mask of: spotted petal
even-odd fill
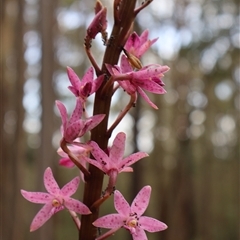
[[[137,226],[135,234],[132,234],[132,236],[133,240],[148,240],[148,239],[145,232],[142,228],[138,227]]]
[[[105,115],[106,114],[97,114],[99,115],[95,115],[89,118],[85,121],[85,125],[83,130],[80,132],[79,137],[83,136],[86,132],[92,130],[94,128],[104,119]]]
[[[91,212],[87,206],[81,202],[75,199],[71,198],[67,198],[66,200],[65,198],[65,202],[64,204],[66,208],[80,214],[91,214]]]
[[[21,193],[24,198],[31,202],[35,203],[44,204],[48,202],[50,202],[48,201],[53,198],[52,197],[51,195],[47,193],[37,192],[30,192],[23,190],[21,190]]]
[[[151,187],[149,186],[144,186],[139,192],[133,201],[131,205],[131,211],[137,213],[139,217],[140,216],[143,214],[148,206],[150,198],[151,192]]]
[[[59,110],[61,117],[63,128],[64,132],[66,130],[67,126],[68,117],[67,115],[67,111],[65,107],[60,101],[56,101],[56,103],[55,101],[56,105]]]
[[[78,187],[80,182],[80,178],[78,177],[76,177],[73,179],[65,185],[63,187],[61,190],[61,194],[65,196],[69,196],[73,195],[76,191]]]
[[[87,82],[92,82],[93,80],[94,75],[93,68],[94,67],[90,67],[84,75],[81,82],[82,84],[83,87]]]
[[[166,229],[167,229],[167,225],[164,223],[156,219],[150,217],[144,216],[142,216],[141,218],[140,216],[139,223],[143,229],[149,232],[155,232],[162,231]]]
[[[69,120],[68,125],[68,126],[76,122],[81,118],[83,110],[83,105],[82,107],[81,99],[79,98],[77,98],[76,104],[73,112]]]
[[[54,195],[59,193],[60,189],[55,179],[54,179],[52,171],[50,167],[49,167],[45,170],[44,175],[44,185],[46,189],[50,194]]]
[[[36,230],[42,226],[55,212],[54,210],[53,212],[54,207],[52,205],[50,201],[49,203],[45,204],[36,215],[33,220],[31,224],[30,229],[31,232]]]
[[[77,90],[79,90],[80,83],[81,83],[79,78],[72,68],[68,67],[67,66],[67,71],[68,77],[70,81],[72,86],[71,89],[69,86],[69,88],[75,95],[76,96],[78,95]],[[74,88],[74,92],[72,91]]]
[[[119,214],[124,216],[127,217],[128,217],[131,212],[130,206],[129,204],[123,196],[117,189],[114,193],[114,205],[116,210],[117,210]]]
[[[82,121],[81,119],[77,121],[68,126],[68,127],[64,133],[64,139],[68,142],[70,143],[76,139],[79,135],[79,134],[84,126],[83,119]]]
[[[162,94],[166,93],[166,90],[161,86],[155,82],[151,80],[141,79],[134,79],[134,83],[138,85],[139,87],[144,89],[150,92],[157,94]]]
[[[111,148],[110,149],[109,153],[109,157],[113,162],[117,164],[118,162],[122,160],[124,153],[125,148],[126,134],[122,132],[118,133],[113,142],[113,144]]]
[[[94,226],[104,228],[110,229],[115,228],[119,228],[124,225],[124,220],[126,220],[126,217],[119,214],[110,214],[99,218],[95,221],[93,223]]]
[[[93,93],[97,91],[101,85],[103,81],[105,76],[103,75],[100,76],[94,80],[92,87],[92,89],[91,93]]]
[[[141,159],[148,156],[148,154],[144,152],[139,152],[132,154],[125,158],[121,161],[118,164],[118,168],[120,172],[125,171],[125,168],[128,167]]]

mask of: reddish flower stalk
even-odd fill
[[[90,176],[90,172],[79,162],[72,152],[68,149],[67,144],[67,143],[63,138],[60,143],[60,145],[63,151],[68,154],[69,157],[72,161],[79,169],[84,175],[85,182],[86,181],[88,180]]]
[[[119,22],[115,22],[113,28],[112,33],[109,39],[111,39],[112,43],[107,45],[106,51],[104,56],[102,68],[102,72],[105,73],[106,71],[105,63],[108,63],[112,65],[117,64],[120,54],[122,50],[121,46],[124,46],[125,42],[127,38],[130,33],[130,29],[132,25],[134,18],[134,11],[136,3],[136,0],[123,0],[121,4],[121,8],[124,13],[129,18],[124,18]],[[109,89],[109,93],[108,96],[102,96],[101,93],[102,88],[106,85],[106,81],[104,81],[100,88],[96,93],[94,105],[94,114],[106,114],[106,115],[102,122],[95,128],[91,132],[91,139],[99,144],[102,149],[106,149],[108,142],[108,136],[106,135],[109,112],[113,88],[113,84]],[[93,205],[95,201],[101,197],[103,178],[103,172],[92,165],[90,165],[89,170],[91,174],[95,178],[91,178],[85,186],[83,201],[89,207]],[[86,217],[82,215],[81,222],[81,228],[79,234],[79,240],[95,240],[97,233],[97,228],[91,224],[98,218],[99,212],[98,208],[96,209],[92,209],[92,214]]]
[[[132,94],[130,98],[130,100],[128,104],[124,109],[125,110],[122,110],[115,121],[107,131],[107,136],[110,137],[112,133],[112,132],[121,121],[123,118],[128,112],[131,108],[135,106],[136,102],[136,94]]]

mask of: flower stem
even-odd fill
[[[84,48],[85,46],[85,51],[91,63],[95,70],[97,75],[100,75],[101,73],[101,71],[99,67],[91,53],[90,48],[86,43],[85,41],[85,43]],[[87,37],[85,40],[86,41]]]
[[[84,175],[85,182],[86,181],[88,180],[90,176],[90,172],[79,162],[74,154],[68,149],[66,141],[63,139],[65,138],[63,138],[60,143],[60,145],[63,151],[68,154],[68,155],[71,160],[80,170]]]
[[[136,100],[136,95],[134,94],[132,94],[130,100],[128,104],[122,112],[121,110],[121,112],[118,116],[114,123],[112,125],[107,131],[107,134],[106,135],[110,137],[112,133],[112,132],[120,122],[122,119],[133,106],[135,106]]]
[[[81,222],[80,221],[80,220],[77,215],[74,211],[69,210],[69,212],[78,230],[80,229]]]

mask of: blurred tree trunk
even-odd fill
[[[42,56],[41,67],[40,80],[41,78],[42,116],[41,141],[41,145],[39,151],[39,156],[37,164],[38,169],[37,170],[38,189],[43,188],[43,173],[48,166],[53,167],[55,151],[52,144],[52,139],[54,130],[55,128],[53,107],[54,109],[55,96],[53,88],[53,75],[55,67],[54,56],[54,40],[56,32],[56,22],[55,18],[56,14],[55,12],[57,3],[56,0],[49,1],[47,0],[41,0],[40,3],[40,33],[42,41]],[[46,239],[54,239],[53,221],[48,221],[48,223],[44,225],[44,228],[39,229],[38,240]]]
[[[24,233],[24,222],[22,216],[24,215],[23,200],[20,194],[20,190],[22,183],[23,175],[23,167],[25,155],[25,147],[24,143],[25,135],[23,129],[24,111],[22,103],[23,97],[24,74],[25,64],[23,58],[24,49],[23,46],[24,24],[23,18],[24,0],[11,1],[3,2],[1,9],[1,15],[2,19],[1,24],[2,33],[1,37],[4,44],[4,48],[2,48],[1,69],[2,76],[4,79],[1,91],[2,91],[1,107],[2,111],[1,118],[1,126],[3,126],[3,130],[1,136],[4,140],[2,142],[2,171],[1,192],[3,195],[1,206],[1,219],[4,227],[2,227],[3,233],[3,239],[8,240],[16,239],[25,240]],[[8,5],[8,10],[6,14],[6,8]]]

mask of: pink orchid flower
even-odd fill
[[[100,148],[96,142],[92,141],[90,141],[89,146],[92,147],[91,153],[96,160],[88,158],[85,159],[91,164],[95,166],[108,175],[111,170],[115,170],[119,173],[124,172],[131,172],[134,170],[129,166],[131,165],[143,158],[149,155],[148,154],[144,152],[139,152],[132,154],[125,158],[123,158],[125,148],[126,134],[122,132],[119,132],[113,141],[113,145],[107,149],[109,153],[108,155]]]
[[[138,58],[140,58],[158,39],[158,38],[151,40],[148,39],[149,31],[147,30],[145,30],[140,36],[135,32],[132,33],[129,37],[125,44],[124,49]]]
[[[44,173],[44,184],[46,189],[48,193],[38,192],[29,192],[21,189],[21,193],[24,198],[31,202],[41,204],[45,204],[41,209],[36,215],[33,220],[30,227],[31,232],[36,230],[42,226],[49,218],[59,211],[65,208],[69,210],[69,211],[73,211],[80,214],[92,214],[88,207],[81,202],[77,200],[70,197],[75,193],[78,187],[80,181],[80,177],[76,177],[68,183],[61,189],[59,187],[56,181],[53,176],[52,170],[48,167]]]
[[[65,107],[60,101],[56,101],[56,105],[58,108],[61,116],[63,129],[63,136],[66,142],[70,143],[74,141],[77,137],[79,137],[83,136],[86,132],[91,130],[101,122],[105,116],[105,114],[99,114],[86,119],[86,120],[81,119],[83,111],[83,109],[81,99],[77,98],[76,101],[76,105],[74,110],[69,120],[68,119],[67,115],[67,111]]]
[[[129,231],[132,235],[133,240],[146,240],[148,239],[146,235],[145,231],[152,232],[164,231],[167,227],[167,225],[160,221],[156,219],[142,215],[145,211],[148,206],[150,198],[151,192],[151,186],[144,186],[139,192],[135,198],[130,206],[123,196],[117,189],[114,193],[114,206],[118,213],[108,215],[101,217],[94,222],[93,221],[93,225],[97,227],[111,229],[100,237],[96,238],[96,240],[104,239],[114,233],[119,229],[123,227]]]
[[[163,74],[169,70],[169,66],[162,66],[157,64],[153,64],[146,66],[142,68],[138,71],[133,71],[131,66],[126,57],[126,56],[122,55],[120,65],[120,67],[116,65],[112,66],[108,64],[106,66],[110,74],[115,77],[120,86],[130,95],[135,94],[137,99],[137,93],[139,93],[150,106],[158,110],[158,107],[151,101],[143,90],[143,89],[156,94],[162,94],[166,93],[165,89],[163,88],[164,84],[161,79],[165,75]]]
[[[99,77],[94,80],[94,72],[93,67],[90,67],[85,74],[82,79],[82,82],[73,70],[69,67],[67,67],[67,73],[72,86],[70,86],[68,87],[71,92],[77,97],[80,97],[84,103],[86,100],[88,96],[89,98],[89,96],[97,91],[101,85],[104,79],[104,75],[99,76]]]
[[[148,154],[143,152],[139,152],[132,154],[125,158],[123,158],[125,147],[126,136],[125,133],[121,132],[119,133],[118,133],[113,142],[113,145],[109,148],[108,149],[108,153],[110,154],[107,154],[100,148],[96,142],[92,141],[90,141],[89,146],[92,147],[91,153],[95,159],[96,160],[85,157],[86,161],[98,168],[111,177],[113,177],[111,181],[113,186],[115,185],[117,174],[123,172],[131,172],[134,170],[129,166],[131,165],[143,158],[147,156],[148,156]]]

